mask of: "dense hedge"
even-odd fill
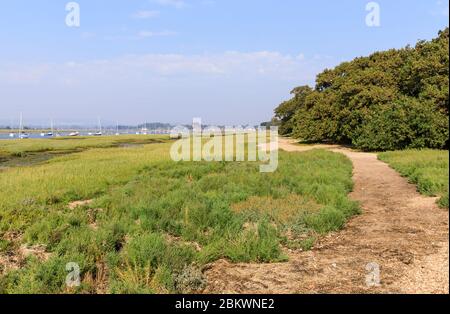
[[[393,49],[343,63],[331,70],[326,70],[317,76],[315,89],[305,86],[295,88],[292,92],[294,98],[281,104],[275,111],[275,119],[280,125],[280,132],[284,135],[291,135],[304,141],[315,142],[326,141],[351,144],[365,150],[389,150],[409,148],[448,148],[449,68],[449,29],[439,32],[438,38],[428,41],[419,41],[415,47],[408,47],[398,50]]]

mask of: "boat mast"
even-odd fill
[[[100,117],[98,117],[98,123],[99,133],[102,133],[102,127]]]
[[[20,115],[19,124],[19,138],[22,138],[23,126],[23,115],[21,111]]]

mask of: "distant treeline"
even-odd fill
[[[116,129],[117,127],[121,130],[128,130],[146,128],[151,130],[155,130],[160,129],[168,130],[173,129],[174,125],[167,123],[153,122],[155,123],[149,123],[137,125],[116,125],[112,124],[103,126],[107,129]],[[99,127],[96,125],[66,124],[59,124],[54,127],[60,129],[89,129],[93,128],[94,129]],[[38,130],[49,129],[49,125],[34,125],[32,126],[24,126],[23,129],[26,130]],[[7,130],[13,130],[18,128],[18,126],[11,127],[10,125],[4,125],[0,124],[0,129]]]
[[[293,98],[281,104],[275,111],[275,117],[272,123],[279,125],[281,134],[290,135],[306,142],[329,142],[349,144],[364,150],[392,150],[410,148],[448,148],[449,126],[449,28],[440,32],[438,37],[430,41],[419,41],[415,47],[408,47],[398,50],[394,49],[382,52],[377,52],[367,57],[362,57],[343,63],[331,70],[327,69],[317,76],[315,89],[305,86],[296,87],[292,92]]]
[[[166,123],[154,122],[152,123],[147,123],[138,125],[138,128],[156,129],[164,129],[168,130],[173,128],[174,127],[172,124]]]

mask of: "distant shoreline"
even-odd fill
[[[51,129],[24,129],[23,132],[30,133],[38,133],[47,132],[51,131]],[[18,131],[18,129],[0,129],[0,134],[11,133],[17,133]],[[57,130],[60,132],[65,132],[70,131],[72,130]]]

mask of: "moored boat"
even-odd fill
[[[28,139],[29,138],[29,134],[27,133],[21,133],[19,136],[20,139]]]

